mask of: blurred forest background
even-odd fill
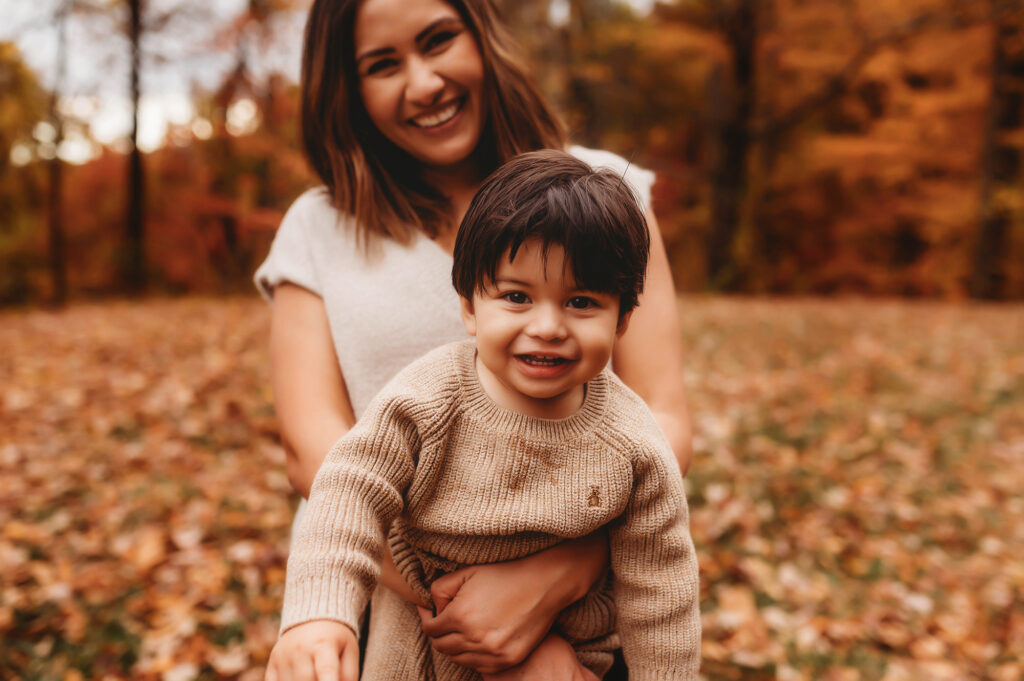
[[[595,0],[504,0],[500,4],[531,58],[538,80],[569,123],[574,142],[613,150],[659,172],[654,201],[681,290],[786,294],[849,294],[1001,299],[1024,298],[1024,2],[1017,0],[676,0],[651,4]],[[296,64],[306,0],[246,0],[212,3],[195,0],[18,0],[0,26],[0,162],[0,304],[59,302],[71,297],[141,292],[224,292],[248,289],[250,274],[266,252],[284,210],[302,190],[316,182],[298,149]],[[104,101],[123,101],[125,124],[119,134],[100,134]],[[142,141],[139,130],[155,120],[166,123],[156,140]],[[283,45],[292,51],[275,63],[266,56]],[[177,99],[160,98],[177,82]]]
[[[500,0],[543,85],[580,144],[610,149],[658,172],[654,205],[666,236],[678,286],[694,457],[686,482],[701,575],[702,677],[708,681],[1022,681],[1024,667],[1024,303],[960,304],[967,299],[1024,301],[1024,0]],[[0,493],[0,681],[259,681],[277,633],[295,496],[287,480],[270,387],[267,335],[270,311],[249,282],[291,200],[316,181],[298,149],[296,67],[307,0],[0,0]],[[792,296],[706,295],[706,291]]]

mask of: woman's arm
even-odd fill
[[[314,477],[330,447],[354,425],[355,419],[333,345],[323,299],[306,289],[290,284],[280,284],[275,289],[271,318],[270,347],[271,380],[276,411],[287,460],[287,473],[293,488],[304,497],[308,497]]]
[[[277,416],[287,460],[287,473],[293,488],[304,497],[308,497],[315,475],[329,450],[355,423],[354,414],[334,348],[323,302],[319,296],[301,287],[286,283],[275,286],[271,320],[270,345],[271,379]],[[416,597],[398,572],[389,553],[385,552],[380,580],[384,585],[408,601],[416,602]]]
[[[664,244],[653,210],[648,208],[647,219],[651,237],[651,250],[645,286],[639,305],[633,313],[627,330],[617,342],[613,354],[613,364],[616,374],[647,403],[668,439],[683,474],[688,470],[691,456],[691,430],[683,381],[683,351],[676,294]]]

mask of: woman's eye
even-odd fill
[[[595,306],[595,302],[590,298],[582,296],[576,296],[569,300],[568,304],[571,308],[581,310]]]
[[[424,45],[424,49],[429,52],[437,49],[451,42],[457,34],[455,31],[446,31],[437,32],[428,37]]]
[[[517,305],[524,304],[528,302],[528,297],[524,293],[515,291],[503,294],[503,298],[509,302]]]
[[[366,70],[366,75],[374,75],[389,70],[397,65],[397,60],[388,58],[390,59],[383,59],[373,62]]]

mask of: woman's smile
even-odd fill
[[[422,129],[435,129],[440,127],[452,120],[461,111],[466,100],[464,96],[455,100],[432,112],[422,113],[410,119],[410,123],[415,126]]]

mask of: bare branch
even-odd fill
[[[759,139],[770,139],[786,133],[848,91],[852,83],[866,62],[885,47],[902,41],[930,25],[936,24],[940,18],[939,13],[927,13],[918,16],[873,38],[864,40],[857,51],[840,71],[829,78],[819,90],[809,95],[785,112],[754,125],[753,135]]]
[[[947,12],[931,12],[920,15],[873,38],[869,38],[860,19],[853,21],[854,28],[862,38],[861,46],[840,71],[829,79],[822,87],[785,112],[755,124],[753,132],[755,139],[770,139],[786,133],[848,91],[864,64],[882,49],[906,39],[928,26],[945,25],[960,28],[986,19],[985,14],[979,14],[971,0],[954,0],[954,8],[961,11]],[[992,5],[994,18],[998,21],[1011,13],[1021,10],[1024,4],[1019,0],[995,0]]]

